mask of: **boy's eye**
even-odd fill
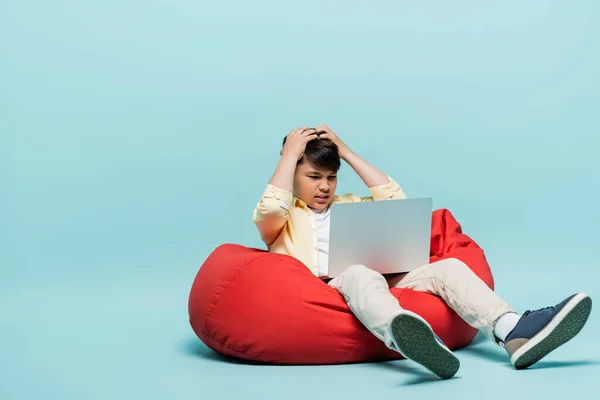
[[[316,176],[308,176],[313,179],[317,179],[320,177]]]
[[[330,176],[329,178],[333,180],[337,179],[337,176]]]

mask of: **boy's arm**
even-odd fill
[[[293,180],[297,159],[289,156],[282,156],[273,175],[253,213],[253,221],[257,228],[264,243],[269,247],[276,239],[287,222],[288,218],[288,210],[291,204],[293,197]]]
[[[257,228],[264,243],[269,247],[277,238],[288,221],[289,215],[288,210],[293,199],[293,190],[294,176],[297,163],[299,159],[305,151],[306,143],[317,138],[316,132],[307,127],[303,127],[296,130],[291,131],[287,138],[280,160],[273,175],[253,213],[253,221]]]
[[[252,219],[260,234],[262,240],[269,248],[276,239],[287,222],[289,217],[288,210],[293,198],[292,193],[277,187],[269,183],[263,193],[260,200],[254,210]]]
[[[360,197],[349,194],[341,197],[341,202],[356,201],[375,201],[391,199],[406,199],[406,195],[398,183],[394,181],[391,177],[385,174],[354,153],[348,146],[343,143],[331,129],[325,125],[321,125],[316,128],[318,132],[323,132],[320,137],[330,139],[337,145],[340,158],[350,165],[363,181],[373,195],[369,197]]]
[[[371,197],[361,197],[359,201],[375,201],[391,199],[406,199],[406,195],[398,183],[388,176],[351,151],[344,154],[344,159],[360,177],[369,189],[372,195]]]

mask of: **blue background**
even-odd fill
[[[399,181],[410,197],[433,196],[435,208],[449,208],[470,235],[485,249],[495,274],[498,292],[520,311],[552,304],[579,290],[598,298],[599,193],[600,25],[600,5],[594,1],[402,1],[202,2],[185,0],[11,1],[0,2],[0,258],[0,399],[251,398],[353,398],[444,395],[466,398],[562,398],[592,390],[600,373],[600,352],[595,341],[600,324],[595,310],[584,332],[529,371],[514,371],[500,348],[478,337],[473,346],[457,353],[463,364],[455,380],[440,382],[410,362],[311,367],[254,366],[221,360],[196,339],[187,321],[187,295],[198,268],[214,247],[226,242],[262,247],[250,215],[276,165],[283,136],[297,126],[327,123],[358,154]],[[369,193],[348,166],[341,167],[339,192]]]

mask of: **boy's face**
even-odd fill
[[[294,178],[294,195],[306,203],[308,207],[318,210],[325,209],[331,201],[335,192],[337,185],[337,173],[333,171],[320,168],[316,166],[309,161],[305,159],[302,164],[297,165]]]

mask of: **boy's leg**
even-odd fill
[[[350,309],[354,314],[370,331],[390,348],[400,353],[427,368],[439,377],[445,379],[452,377],[457,371],[460,365],[459,361],[433,332],[426,321],[416,314],[401,308],[398,301],[389,291],[389,285],[384,276],[362,265],[352,265],[343,274],[330,281],[329,285],[337,289],[344,297]],[[395,339],[399,334],[401,322],[405,322],[411,324],[411,332],[407,332],[406,336],[411,338],[410,342],[418,342],[418,346],[409,347],[407,352],[402,351]]]
[[[555,306],[527,312],[521,317],[513,311],[511,307],[494,292],[460,260],[451,258],[439,261],[414,270],[405,275],[390,280],[390,287],[406,288],[438,295],[470,325],[479,330],[506,348],[513,364],[518,369],[530,366],[561,345],[573,338],[585,325],[591,310],[591,299],[582,293],[571,296]]]
[[[439,296],[451,308],[471,326],[481,331],[488,337],[493,339],[495,322],[503,315],[507,313],[517,313],[492,290],[461,261],[453,258],[448,258],[416,269],[403,276],[395,277],[389,281],[390,288],[406,288]]]
[[[393,344],[390,338],[386,336],[386,329],[393,316],[401,312],[402,310],[397,299],[390,293],[388,284],[384,276],[362,265],[352,265],[345,270],[341,275],[331,280],[328,285],[333,287],[341,293],[353,314],[363,323],[368,330],[385,343],[387,347],[394,349]]]

